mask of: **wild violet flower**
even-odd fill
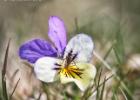
[[[37,78],[42,81],[47,82],[51,82],[55,81],[56,77],[59,77],[62,83],[73,82],[75,82],[78,87],[83,91],[87,88],[90,83],[94,78],[96,74],[96,68],[90,63],[88,62],[92,59],[94,46],[92,39],[88,35],[81,33],[73,37],[68,43],[67,45],[66,40],[66,31],[64,23],[61,19],[56,16],[51,16],[49,19],[49,30],[48,35],[51,40],[54,43],[52,44],[49,42],[42,39],[35,39],[27,42],[20,46],[19,53],[20,58],[26,60],[31,63],[33,64],[35,73]]]

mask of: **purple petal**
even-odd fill
[[[23,59],[30,61],[28,62],[35,63],[36,60],[40,58],[45,56],[56,57],[57,55],[56,49],[53,48],[50,43],[44,40],[40,39],[35,39],[30,41],[26,43],[25,43],[22,45],[21,46],[19,50],[19,55],[21,58],[22,59]]]
[[[49,37],[55,45],[58,50],[59,54],[60,52],[61,54],[66,46],[66,31],[64,23],[61,19],[55,16],[51,16],[49,19],[49,30],[48,35]]]

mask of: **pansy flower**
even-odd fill
[[[56,77],[59,77],[62,83],[75,82],[78,87],[83,91],[89,86],[90,82],[94,79],[96,74],[96,70],[95,66],[90,63],[91,58],[92,60],[94,45],[92,39],[88,35],[81,33],[76,35],[67,43],[66,35],[66,31],[64,23],[59,17],[55,16],[51,16],[49,19],[49,28],[48,35],[52,43],[42,39],[35,39],[22,44],[19,50],[19,54],[20,58],[26,60],[31,63],[33,64],[36,77],[40,80],[44,82],[52,82],[56,80]]]

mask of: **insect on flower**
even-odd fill
[[[46,82],[51,82],[55,81],[57,75],[58,76],[59,76],[62,83],[75,82],[78,87],[83,91],[87,88],[91,81],[95,78],[96,72],[96,68],[90,63],[89,63],[92,57],[93,57],[93,53],[94,45],[92,39],[88,35],[81,33],[73,37],[68,43],[67,45],[66,40],[66,31],[64,23],[59,17],[55,16],[51,16],[49,19],[49,28],[48,35],[51,40],[54,43],[52,44],[49,42],[42,39],[35,39],[22,44],[19,50],[19,54],[20,58],[26,60],[31,63],[33,64],[36,77],[40,80]]]

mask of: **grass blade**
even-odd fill
[[[104,83],[105,82],[107,81],[115,75],[112,75],[110,76],[104,80],[105,81],[101,83],[98,87],[93,90],[93,93],[96,92],[97,88],[101,87]]]
[[[8,44],[6,50],[4,61],[2,71],[2,86],[3,94],[3,98],[4,100],[8,100],[7,88],[6,83],[6,77],[5,77],[7,66],[8,52],[9,52],[10,42],[11,39],[9,39]]]
[[[111,78],[114,76],[112,75],[110,76],[104,80],[104,82],[102,82],[102,83],[97,86],[99,87],[97,87],[89,93],[84,97],[83,95],[82,100],[86,100],[93,94],[97,91],[97,89],[101,87],[104,83],[105,81],[106,82]]]
[[[120,81],[121,85],[127,92],[130,97],[132,97],[132,93],[131,92],[126,85],[121,79],[120,77],[111,67],[105,60],[104,62],[104,58],[103,60],[99,55],[99,54],[94,51],[93,53],[97,59],[98,58],[105,66],[106,67],[110,70],[117,80]]]
[[[117,92],[113,90],[113,93],[112,100],[118,100],[118,98],[116,93]]]
[[[114,46],[114,42],[108,50],[104,57],[104,59],[105,61],[111,52]]]
[[[99,100],[103,100],[103,97],[105,85],[106,81],[106,76],[104,79],[102,88],[100,98]]]
[[[93,52],[94,56],[102,62],[105,66],[106,67],[108,68],[106,69],[112,70],[111,67],[110,65],[109,67],[109,64],[105,62],[105,60],[100,57],[102,56],[98,56],[100,55],[94,51]]]
[[[51,100],[50,97],[51,94],[50,93],[49,89],[48,84],[44,83],[42,83],[43,88],[45,93],[46,93],[47,97],[47,100]]]
[[[99,87],[100,81],[101,80],[102,68],[101,69],[101,70],[99,74],[99,79],[98,80],[97,87]],[[97,92],[96,99],[98,100],[99,96],[99,88],[97,88]]]
[[[20,80],[20,78],[19,78],[14,88],[14,89],[11,94],[9,98],[11,100],[14,93]]]
[[[124,62],[125,52],[124,47],[123,38],[121,33],[119,31],[116,35],[116,42],[113,49],[114,49],[114,50],[117,60],[121,66]]]
[[[19,71],[19,69],[16,69],[13,75],[12,75],[10,80],[12,81],[15,77]]]
[[[42,95],[42,93],[40,93],[37,99],[37,100],[41,100],[40,99]]]
[[[119,88],[121,91],[125,99],[125,100],[129,100],[128,99],[126,95],[123,90],[119,87]]]

